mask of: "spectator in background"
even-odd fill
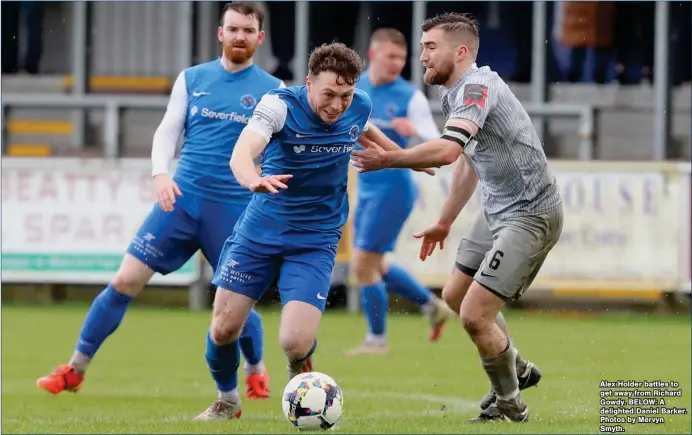
[[[27,1],[23,2],[2,2],[0,11],[2,15],[2,74],[15,73],[20,72],[19,59],[20,24],[23,19],[25,28],[22,33],[26,42],[26,51],[24,55],[23,69],[30,74],[38,74],[43,48],[43,27],[44,7],[43,2]]]
[[[556,3],[556,8],[562,8],[562,20],[560,40],[563,44],[571,49],[571,60],[567,76],[568,82],[576,82],[580,80],[586,57],[587,49],[593,49],[595,57],[595,67],[593,73],[594,82],[601,84],[607,82],[607,70],[613,44],[614,12],[614,2],[599,1],[597,2],[566,2]]]
[[[509,80],[515,82],[528,83],[531,81],[532,55],[533,46],[532,42],[533,20],[533,2],[529,1],[510,1],[508,2],[500,2],[500,8],[503,8],[512,18],[509,23],[511,30],[510,34],[516,51],[516,67],[513,75]]]
[[[292,81],[294,77],[290,67],[290,63],[294,56],[295,41],[293,36],[295,29],[295,3],[291,1],[268,1],[266,3],[269,14],[269,34],[272,54],[276,59],[278,64],[272,75],[284,81]]]
[[[686,2],[674,3],[671,4],[671,13],[677,47],[678,59],[674,63],[675,68],[674,83],[677,85],[683,82],[690,82],[692,79],[692,30],[692,3],[687,1]]]
[[[43,52],[43,33],[44,11],[44,3],[36,1],[24,1],[22,4],[24,22],[26,27],[26,50],[24,64],[25,71],[30,74],[38,74],[40,62]]]
[[[19,70],[18,60],[19,56],[19,40],[20,2],[15,2],[4,1],[0,3],[1,23],[2,53],[2,74],[8,74],[17,73]]]
[[[637,84],[643,79],[652,81],[652,71],[654,55],[654,34],[655,2],[651,1],[633,2],[624,2],[615,2],[616,17],[615,22],[616,72],[618,82],[623,85]],[[634,69],[640,70],[634,74]]]
[[[341,42],[348,46],[353,48],[355,37],[355,30],[360,10],[360,2],[350,1],[338,1],[336,2],[310,2],[309,35],[309,51],[324,43]],[[290,64],[295,55],[294,48],[295,20],[295,2],[267,1],[267,6],[269,13],[269,22],[272,53],[280,64],[272,74],[279,79],[286,81],[291,81],[295,80],[299,83],[303,83],[304,77],[294,77]]]

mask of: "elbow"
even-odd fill
[[[463,151],[460,146],[452,144],[445,146],[440,158],[442,164],[440,165],[443,166],[450,165],[457,161],[461,155]]]

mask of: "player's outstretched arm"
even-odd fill
[[[369,122],[366,129],[361,136],[359,142],[365,149],[374,148],[377,152],[386,151],[398,151],[402,149],[399,146],[383,133],[379,128]],[[434,170],[426,167],[427,168],[412,168],[412,169],[432,175],[435,174]],[[358,164],[354,164],[357,170],[360,170]]]
[[[284,182],[291,178],[290,174],[261,177],[256,171],[255,159],[260,156],[270,141],[272,136],[283,128],[287,114],[287,106],[277,95],[267,94],[260,101],[254,111],[251,119],[239,137],[230,160],[230,167],[237,181],[243,186],[254,192],[267,193],[278,193],[278,189],[286,189]]]
[[[471,121],[459,119],[450,119],[445,126],[442,137],[428,141],[410,149],[391,151],[386,151],[371,149],[352,152],[352,160],[354,167],[361,172],[365,172],[389,167],[398,168],[425,168],[445,166],[451,164],[457,160],[462,153],[463,149],[478,131],[478,126]]]
[[[368,122],[360,138],[359,143],[365,148],[370,148],[373,144],[381,148],[386,151],[391,151],[402,150],[399,146],[382,132],[381,130],[372,123]]]

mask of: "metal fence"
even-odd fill
[[[169,9],[164,16],[175,18],[175,31],[170,34],[175,46],[170,60],[179,71],[193,63],[193,52],[196,47],[199,58],[215,56],[212,50],[215,43],[212,39],[217,25],[214,17],[216,4],[212,2],[200,2],[196,5],[192,1],[160,3]],[[668,145],[671,140],[671,85],[669,67],[670,41],[670,7],[667,1],[657,1],[655,11],[655,62],[653,74],[656,79],[654,83],[654,119],[651,142],[653,159],[666,160]],[[94,67],[90,61],[87,48],[94,24],[89,8],[97,6],[93,2],[77,1],[68,4],[72,14],[67,24],[71,27],[70,50],[73,80],[72,95],[78,99],[71,100],[60,98],[62,107],[89,107],[90,103],[80,98],[86,94],[88,79]],[[533,1],[532,74],[530,102],[537,116],[536,110],[549,100],[547,74],[547,46],[548,34],[547,1]],[[295,77],[304,77],[306,73],[309,43],[309,20],[311,8],[310,1],[297,1],[295,10],[294,59]],[[410,58],[411,65],[419,65],[420,48],[417,43],[421,35],[420,24],[426,16],[426,1],[414,1],[412,9],[412,38]],[[85,112],[77,110],[73,118],[75,148],[84,144]],[[7,107],[30,103],[21,103],[25,96],[3,95],[3,104]],[[412,68],[412,82],[420,88],[424,88],[422,67]],[[537,117],[536,124],[540,137],[546,138],[546,126],[543,117]],[[120,101],[124,103],[129,100],[139,107],[160,107],[154,100],[148,103],[125,99]],[[108,107],[112,105],[98,102],[97,106]],[[116,110],[112,110],[110,116],[117,117]],[[46,99],[43,95],[36,99]],[[102,18],[99,25],[104,26]]]

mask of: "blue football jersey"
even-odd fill
[[[188,99],[188,109],[185,124],[185,136],[175,177],[183,192],[190,192],[212,200],[224,202],[247,202],[253,194],[237,183],[229,166],[229,161],[238,138],[243,128],[247,125],[258,102],[267,92],[280,86],[281,81],[254,65],[240,71],[232,73],[225,70],[218,59],[186,69],[184,73]]]
[[[365,92],[371,97],[373,108],[370,122],[381,129],[386,135],[402,148],[406,148],[408,144],[408,138],[399,135],[390,125],[393,118],[409,118],[409,104],[417,89],[401,77],[392,82],[378,86],[371,84],[366,70],[358,81],[357,88]],[[401,194],[409,196],[415,194],[415,186],[409,169],[396,169],[391,168],[359,174],[358,195],[362,197],[374,194]]]
[[[370,97],[364,91],[356,90],[351,104],[342,116],[333,124],[324,123],[308,104],[306,86],[296,86],[270,91],[255,112],[255,117],[262,118],[270,111],[276,118],[278,112],[286,113],[284,121],[273,119],[274,125],[280,125],[279,130],[274,132],[262,155],[262,175],[290,174],[294,177],[286,182],[288,188],[276,194],[254,195],[244,215],[236,227],[237,232],[251,239],[260,239],[273,243],[281,242],[272,238],[298,230],[302,233],[338,232],[345,223],[349,212],[347,185],[350,155],[367,124],[372,108]],[[284,111],[263,110],[264,101],[285,105]]]

